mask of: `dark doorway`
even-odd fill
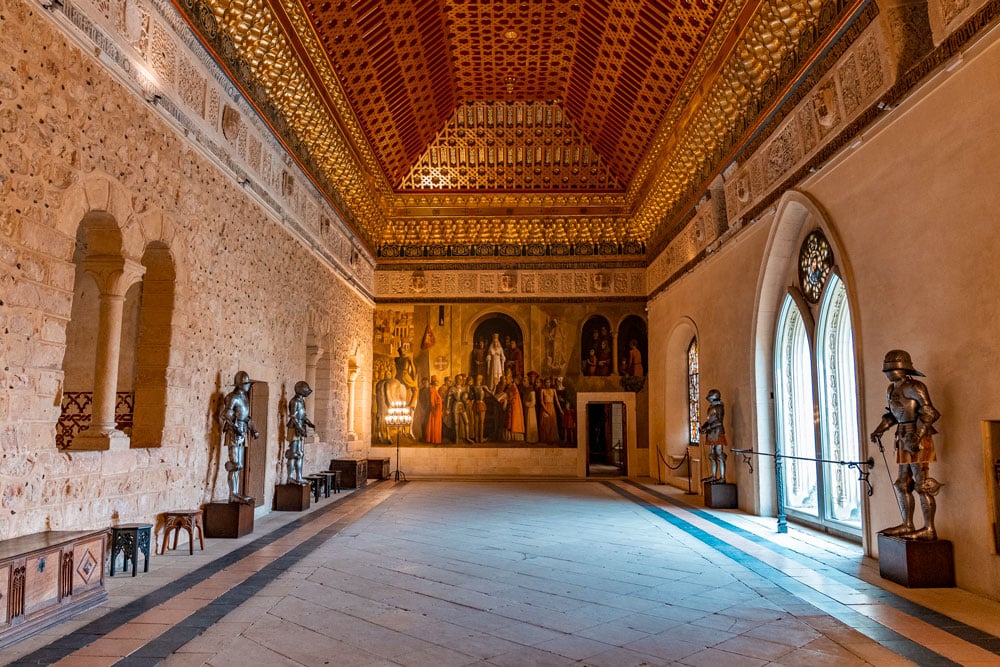
[[[627,462],[626,457],[627,445],[625,441],[625,406],[623,402],[599,402],[586,405],[588,449],[588,476],[623,476],[627,474]]]
[[[242,474],[242,484],[243,494],[254,498],[255,507],[263,506],[265,491],[265,478],[267,467],[268,411],[269,393],[268,383],[254,380],[249,393],[250,403],[250,415],[259,434],[256,440],[248,438],[247,446],[244,458],[244,468]]]

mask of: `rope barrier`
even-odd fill
[[[656,449],[657,453],[664,466],[670,470],[676,470],[680,468],[689,457],[689,452],[685,450],[685,453],[681,460],[678,462],[676,466],[672,466],[667,462],[659,448]]]

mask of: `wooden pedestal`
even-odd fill
[[[310,485],[304,484],[291,483],[276,485],[274,507],[276,511],[303,511],[309,509],[310,505]]]
[[[703,482],[703,489],[706,507],[720,509],[732,509],[738,507],[737,488],[736,484],[726,483],[715,483]]]
[[[886,535],[880,532],[878,536],[878,543],[880,575],[885,579],[910,588],[955,587],[953,546],[950,540],[912,540]]]
[[[104,583],[105,561],[108,543],[108,529],[95,531],[49,531],[0,541],[0,649],[99,604],[108,598]]]
[[[390,463],[390,458],[369,458],[367,461],[367,477],[382,480],[391,478]]]
[[[204,520],[205,536],[212,538],[238,538],[253,532],[254,516],[254,506],[241,503],[209,503],[204,506]]]
[[[341,472],[341,484],[342,488],[361,488],[366,486],[368,474],[367,467],[367,459],[331,459],[329,470]]]

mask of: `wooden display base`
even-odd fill
[[[731,483],[717,483],[703,482],[703,489],[706,507],[718,509],[733,509],[738,507],[737,486]]]
[[[254,516],[254,509],[252,505],[241,503],[209,503],[204,506],[204,520],[205,536],[212,538],[238,538],[253,532]]]
[[[303,511],[310,508],[310,484],[289,483],[276,485],[274,508],[277,511]]]
[[[880,532],[878,536],[878,544],[880,575],[885,579],[910,588],[955,587],[953,543],[947,540],[915,540],[886,535]]]

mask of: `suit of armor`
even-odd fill
[[[725,407],[722,401],[720,392],[716,389],[711,389],[707,396],[710,406],[707,411],[708,417],[701,427],[701,431],[704,435],[709,449],[709,457],[711,464],[711,476],[705,480],[714,483],[726,483],[726,462],[727,456],[724,449],[726,442],[724,424]]]
[[[932,436],[936,431],[932,424],[940,418],[940,414],[933,406],[926,385],[912,377],[924,375],[913,369],[908,352],[893,349],[885,357],[883,371],[891,383],[887,390],[888,407],[879,424],[871,435],[871,440],[881,446],[880,436],[892,426],[896,427],[894,441],[899,472],[894,487],[903,520],[902,524],[883,530],[884,534],[916,539],[937,540],[934,522],[936,510],[935,496],[941,485],[929,475],[929,463],[936,460]],[[914,492],[919,496],[925,526],[919,530],[915,529],[914,520],[915,505]]]
[[[304,380],[295,384],[295,396],[289,401],[287,426],[291,437],[289,446],[285,453],[287,472],[287,483],[305,484],[309,482],[302,477],[302,468],[304,455],[303,448],[303,440],[307,435],[309,427],[315,428],[314,424],[306,417],[305,400],[312,392],[311,388]]]
[[[228,451],[228,460],[225,466],[228,476],[229,502],[253,504],[254,499],[241,494],[240,483],[240,473],[243,468],[248,435],[256,439],[259,435],[250,416],[249,390],[252,383],[247,372],[241,371],[236,374],[234,381],[234,389],[224,397],[220,410],[219,419],[223,432],[224,443]]]

